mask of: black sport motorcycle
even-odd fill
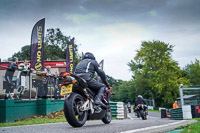
[[[107,106],[102,107],[99,105],[95,105],[94,103],[94,99],[96,95],[97,92],[95,92],[88,88],[87,82],[83,79],[78,76],[77,75],[66,72],[60,74],[60,76],[63,82],[63,83],[58,85],[61,87],[61,95],[66,95],[66,97],[64,103],[64,111],[65,117],[69,124],[74,127],[82,127],[85,123],[88,120],[92,120],[101,119],[105,124],[109,124],[111,122],[112,118],[110,106],[109,101],[109,90],[104,90],[106,91],[102,102]]]
[[[135,109],[136,116],[139,118],[141,116],[143,120],[147,120],[147,114],[148,114],[147,110],[147,106],[143,104],[138,104]]]

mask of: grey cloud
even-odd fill
[[[13,0],[7,0],[9,1],[4,0],[2,1],[0,1],[0,12],[1,16],[3,14],[4,16],[2,17],[14,17],[14,18],[18,17],[18,19],[24,18],[25,16],[25,20],[28,16],[30,18],[33,16],[37,16],[42,17],[40,16],[49,17],[59,17],[63,14],[61,13],[67,12],[69,13],[74,12],[79,10],[79,2],[74,1],[58,0],[57,1],[53,0]]]
[[[19,38],[23,37],[19,43],[22,44],[17,47],[21,47],[23,42],[24,38],[28,38],[26,42],[30,43],[29,39],[30,35],[25,35],[31,33],[32,26],[40,19],[44,17],[46,18],[46,28],[54,28],[59,27],[67,35],[73,35],[79,37],[85,35],[80,42],[82,43],[91,37],[96,39],[101,35],[95,31],[95,28],[100,27],[112,26],[120,24],[125,24],[129,23],[138,25],[146,32],[148,32],[148,36],[142,36],[142,39],[151,41],[154,39],[159,40],[175,45],[173,54],[177,59],[181,57],[190,57],[194,56],[199,57],[199,52],[198,48],[200,40],[199,41],[200,29],[200,7],[199,9],[200,1],[198,0],[0,0],[0,27],[1,31],[0,36],[6,40],[9,40],[11,35],[13,40],[2,42],[6,44],[16,44]],[[78,15],[82,19],[80,23],[75,23],[72,19],[68,19],[70,15]],[[104,37],[96,41],[102,41],[103,44],[107,38],[116,39],[111,36],[102,36]],[[98,17],[92,17],[86,20],[87,15],[95,15],[96,13]],[[133,46],[133,50],[135,50],[136,46]],[[97,47],[93,45],[92,47]]]
[[[194,23],[199,22],[200,18],[199,14],[200,10],[199,6],[200,2],[199,0],[175,0],[177,1],[171,0],[56,0],[58,1],[52,0],[9,0],[0,1],[0,17],[3,18],[10,16],[15,18],[13,19],[25,18],[33,16],[53,18],[57,18],[63,21],[68,21],[64,19],[64,15],[76,14],[80,14],[85,15],[89,13],[97,13],[103,16],[100,20],[93,21],[93,23],[102,24],[107,23],[111,23],[127,21],[131,21],[147,25],[151,25],[155,23],[160,24],[168,25],[180,23],[183,24]],[[151,16],[149,12],[153,11],[157,14],[155,16]]]

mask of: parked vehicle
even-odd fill
[[[61,76],[63,83],[58,85],[61,87],[61,95],[66,94],[66,98],[64,102],[64,111],[65,117],[69,124],[74,127],[82,127],[85,123],[87,120],[91,120],[100,119],[106,124],[110,123],[112,119],[111,111],[109,101],[109,94],[108,96],[109,91],[105,90],[106,96],[105,94],[104,98],[102,102],[107,106],[102,107],[99,105],[95,105],[94,103],[94,99],[97,92],[93,91],[92,90],[88,88],[87,83],[85,80],[77,76],[77,75],[66,72],[62,73],[61,72]]]

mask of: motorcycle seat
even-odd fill
[[[73,74],[73,75],[79,83],[82,88],[87,88],[88,86],[86,80],[78,76],[78,73],[77,75]]]

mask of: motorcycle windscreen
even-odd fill
[[[65,95],[73,92],[72,91],[73,84],[68,84],[70,85],[65,85],[61,87],[60,95]]]

